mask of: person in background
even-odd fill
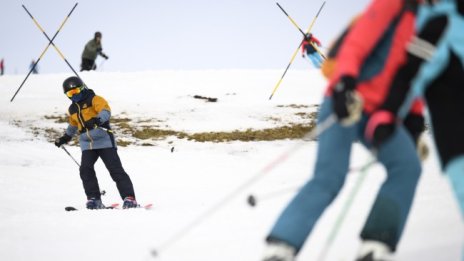
[[[0,75],[4,75],[4,60],[3,57],[0,61]]]
[[[32,60],[30,65],[29,69],[32,70],[33,75],[34,74],[38,74],[38,65],[35,64],[35,60]]]
[[[68,109],[69,123],[64,135],[55,141],[55,145],[59,147],[71,140],[74,135],[79,134],[79,141],[82,152],[81,164],[79,169],[81,178],[87,198],[86,208],[91,209],[100,209],[105,208],[101,200],[101,193],[95,171],[94,166],[99,157],[102,159],[112,178],[115,182],[120,195],[123,200],[123,208],[136,208],[138,205],[135,196],[133,185],[130,178],[123,168],[117,152],[116,141],[110,126],[110,122],[111,110],[106,100],[102,97],[95,94],[93,90],[87,88],[80,78],[74,76],[66,79],[63,83],[63,89],[64,93],[72,102]]]
[[[94,35],[94,38],[89,41],[85,46],[81,57],[82,58],[81,63],[81,71],[97,70],[96,69],[97,67],[95,62],[98,55],[99,55],[105,59],[109,58],[106,54],[102,52],[103,48],[102,47],[102,36],[101,32],[96,31]]]
[[[304,37],[301,47],[302,57],[305,58],[305,57],[309,59],[316,68],[321,68],[322,64],[324,61],[324,59],[318,51],[314,46],[321,47],[321,42],[310,33]]]
[[[262,261],[294,261],[325,209],[331,204],[342,188],[349,169],[351,149],[354,142],[358,141],[374,154],[379,162],[385,167],[387,176],[380,188],[360,235],[362,242],[356,257],[357,261],[371,261],[390,260],[402,235],[413,200],[416,188],[421,172],[421,166],[416,146],[419,135],[424,129],[421,103],[417,102],[394,134],[389,140],[380,146],[371,142],[365,138],[366,125],[371,115],[382,103],[388,93],[388,89],[398,67],[405,62],[406,53],[405,46],[414,34],[415,14],[420,0],[372,0],[367,9],[362,13],[351,27],[340,44],[333,73],[330,77],[327,90],[318,115],[318,125],[331,118],[337,121],[318,136],[317,158],[312,179],[303,186],[281,214],[266,238],[267,243]]]

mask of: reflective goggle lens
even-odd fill
[[[70,90],[66,92],[66,94],[70,99],[73,95],[78,94],[81,92],[81,91],[83,87],[78,87],[80,88],[75,88]]]

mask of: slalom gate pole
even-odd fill
[[[293,62],[302,44],[302,42],[301,41],[299,45],[293,54],[289,63],[283,73],[281,77],[274,88],[269,98],[269,100],[271,100],[274,94],[280,85],[289,68]],[[307,30],[307,33],[305,34],[300,28],[299,30],[305,35],[311,31],[312,28],[315,22],[323,8],[326,2],[325,0],[322,5],[316,15],[313,19],[310,25]],[[283,10],[287,16],[287,17],[291,18],[288,15],[279,4],[277,2],[277,4],[281,10]],[[297,24],[292,20],[294,19],[291,19],[292,23]]]
[[[76,164],[80,167],[80,165],[76,160],[69,152],[64,146],[64,145],[59,146],[67,153]]]
[[[290,155],[294,153],[306,143],[299,142],[298,143],[285,152],[277,158],[268,164],[256,174],[247,180],[234,190],[225,196],[209,208],[203,213],[198,216],[172,236],[157,248],[151,250],[151,255],[155,257],[160,255],[160,252],[167,249],[181,239],[191,230],[196,227],[212,215],[247,188],[256,182],[265,174],[266,174],[278,165],[287,159]],[[303,137],[303,140],[311,140],[315,138],[331,127],[336,121],[336,116],[333,114],[326,119],[314,128]]]
[[[310,42],[310,43],[317,52],[321,55],[324,60],[325,60],[328,58],[325,56],[326,55],[322,53],[317,45],[312,42]]]
[[[300,186],[291,186],[293,187],[288,187],[265,193],[256,195],[250,194],[247,198],[247,202],[251,207],[255,207],[258,203],[259,200],[259,202],[273,199],[284,194],[292,192],[295,192],[300,189]],[[357,172],[362,170],[370,166],[376,162],[377,161],[373,160],[367,163],[362,165],[362,166],[353,167],[348,170],[348,172]]]
[[[67,60],[59,49],[55,44],[53,41],[42,28],[37,21],[28,10],[24,5],[22,5],[25,10],[33,20],[34,22],[44,35],[49,41],[53,46],[60,56],[67,64],[77,77],[80,78],[78,74]],[[77,5],[79,3],[76,3],[71,11],[66,18],[65,22],[66,21]],[[59,31],[60,31],[64,24],[64,21],[63,23],[58,30]]]
[[[66,17],[59,28],[54,35],[51,40],[34,18],[24,5],[22,5],[22,6],[33,20],[35,23],[39,28],[45,35],[49,41],[49,42],[45,49],[44,49],[39,57],[31,68],[29,72],[15,93],[11,99],[10,102],[12,102],[21,89],[28,78],[48,49],[52,43],[58,51],[56,46],[54,45],[53,41],[61,30],[64,25],[67,21],[70,16],[71,15],[78,4],[77,2],[73,7],[72,9]],[[76,75],[78,74],[72,69]],[[71,65],[66,61],[68,63],[69,67]]]
[[[306,35],[299,26],[288,14],[278,2],[275,3],[278,5],[278,6],[284,13],[289,19],[292,23],[299,31],[303,36],[304,37],[306,37]],[[310,43],[319,54],[325,59],[327,59],[325,55],[321,52],[318,46],[312,42],[310,42]]]
[[[339,214],[331,231],[321,251],[317,260],[320,261],[324,261],[331,246],[335,238],[338,233],[341,226],[356,196],[364,181],[367,174],[367,170],[377,162],[373,159],[359,169],[360,173],[357,179],[355,184],[347,198],[340,213]],[[374,151],[372,155],[377,155]]]
[[[298,25],[288,14],[278,2],[276,2],[276,4],[281,10],[289,19],[292,23],[301,33],[304,37],[306,36],[305,32],[303,32],[301,28]]]

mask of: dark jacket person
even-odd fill
[[[101,42],[102,36],[101,32],[96,32],[93,39],[91,40],[86,44],[82,54],[81,69],[81,71],[87,70],[96,70],[97,67],[95,61],[98,55],[102,56],[104,59],[108,59],[108,56],[104,53],[102,51],[102,46]]]

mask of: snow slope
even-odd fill
[[[114,260],[213,261],[260,260],[264,238],[285,205],[303,182],[310,177],[315,158],[316,142],[307,142],[287,160],[273,168],[260,179],[246,187],[241,187],[292,146],[300,142],[296,140],[282,140],[263,142],[198,142],[172,137],[156,141],[153,147],[132,145],[118,149],[124,167],[131,177],[140,203],[154,203],[154,210],[117,210],[64,212],[64,207],[70,205],[84,209],[85,197],[76,165],[69,156],[52,144],[41,132],[49,128],[63,130],[67,124],[45,120],[46,115],[64,115],[69,102],[60,89],[62,81],[70,75],[32,75],[12,103],[10,99],[25,76],[0,76],[0,198],[3,203],[0,213],[0,260]],[[87,85],[109,101],[114,116],[135,119],[156,119],[163,127],[189,133],[271,128],[290,122],[308,122],[295,116],[295,112],[312,112],[321,99],[326,82],[317,71],[289,71],[272,100],[267,100],[280,76],[280,71],[231,71],[152,71],[133,73],[86,72],[81,75]],[[397,253],[397,260],[459,260],[464,231],[457,207],[446,179],[440,173],[429,137],[432,155],[424,164],[424,171],[408,223]],[[358,234],[377,190],[384,177],[382,166],[373,165],[329,248],[326,260],[352,260],[359,245]],[[349,175],[344,189],[331,207],[327,210],[297,260],[316,260],[361,172],[353,170]],[[105,204],[121,202],[114,184],[102,163],[98,160],[96,168],[101,188],[108,192],[102,198]],[[369,156],[360,145],[355,145],[351,165],[356,168],[368,162]],[[258,204],[253,209],[245,203],[249,194],[257,196]],[[219,98],[217,103],[209,103],[192,97],[196,95]],[[77,146],[67,146],[70,153],[79,160],[80,152]],[[154,249],[160,253],[156,259],[149,253]],[[273,196],[268,193],[286,191]],[[281,119],[274,122],[271,117]]]

